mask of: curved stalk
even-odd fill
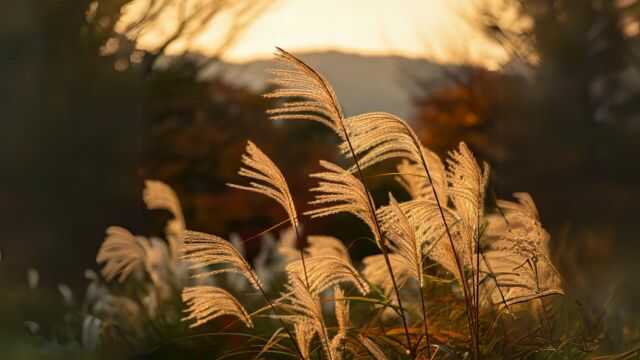
[[[284,322],[280,317],[276,317],[294,345],[299,357],[303,360],[307,360],[303,355],[294,337]],[[251,275],[255,283],[258,284],[258,288],[261,294],[265,300],[276,316],[277,316],[277,312],[275,306],[272,301],[268,296],[256,278],[252,273]]]
[[[302,245],[299,249],[302,264],[305,282],[305,285],[307,289],[307,291],[310,291],[310,289],[307,270],[304,253],[304,248]],[[296,234],[296,242],[300,244],[300,237],[301,239],[299,227],[297,224],[297,221],[292,221],[293,226]]]
[[[426,343],[428,359],[431,359],[431,344],[428,330],[427,307],[423,292],[423,286],[420,282],[419,288],[421,307],[423,315],[423,320],[424,334]],[[414,246],[414,254],[416,257],[421,256],[418,252]],[[416,348],[418,348],[419,340],[416,344]],[[421,272],[424,270],[420,269],[418,270]],[[417,260],[416,263],[420,263]]]
[[[424,168],[434,196],[441,218],[443,222],[448,239],[455,259],[456,265],[460,274],[467,311],[467,317],[473,349],[474,359],[478,360],[478,346],[476,343],[476,338],[474,326],[473,317],[471,313],[472,305],[468,287],[464,271],[454,244],[450,229],[445,217],[442,205],[435,189],[429,169],[421,148],[420,143],[416,136],[406,123],[402,122],[410,135],[418,151],[423,167]]]
[[[413,358],[416,358],[415,352],[411,343],[407,322],[405,318],[405,313],[399,291],[386,246],[386,242],[382,234],[378,220],[376,215],[375,206],[370,196],[367,197],[370,210],[374,216],[374,222],[376,234],[381,241],[381,248],[387,269],[388,269],[396,297],[398,301],[398,306],[400,310],[400,316],[402,321],[408,348]],[[340,125],[343,132],[358,171],[358,177],[369,194],[369,190],[365,180],[355,152],[342,118],[340,118]]]

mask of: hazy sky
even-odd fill
[[[260,17],[225,55],[225,60],[240,61],[271,56],[276,45],[292,51],[333,49],[370,54],[400,54],[414,57],[421,56],[448,62],[468,60],[491,67],[505,59],[505,54],[498,48],[489,44],[463,17],[472,13],[471,0],[278,0],[275,5]],[[206,52],[208,46],[216,41],[216,32],[212,30],[198,37],[193,43],[193,47]]]

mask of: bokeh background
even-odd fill
[[[167,214],[146,211],[141,196],[144,179],[159,179],[173,186],[182,200],[189,228],[224,235],[234,232],[248,238],[284,219],[284,213],[268,200],[226,188],[225,183],[234,180],[246,139],[254,140],[284,170],[300,208],[310,199],[308,174],[317,169],[318,159],[339,160],[333,135],[315,124],[281,124],[267,119],[264,112],[271,104],[261,96],[269,89],[268,70],[275,45],[291,51],[317,68],[333,83],[347,115],[382,110],[400,115],[415,127],[426,145],[442,155],[464,140],[493,169],[489,193],[504,198],[516,191],[531,192],[552,238],[552,252],[569,288],[590,308],[607,310],[612,350],[620,347],[615,334],[624,333],[626,323],[640,314],[640,249],[638,225],[640,210],[640,0],[569,0],[380,1],[244,0],[24,0],[5,4],[0,14],[0,238],[0,345],[9,355],[29,354],[23,321],[53,319],[61,315],[57,284],[67,284],[79,298],[86,284],[84,269],[98,269],[94,258],[107,226],[117,224],[147,235],[159,234]],[[306,223],[306,229],[353,240],[366,233],[363,226],[346,217]],[[379,199],[393,186],[391,178],[375,178]],[[38,270],[38,296],[27,284],[29,269]],[[356,259],[374,250],[369,244],[353,242]],[[258,248],[259,239],[247,243],[250,256]]]

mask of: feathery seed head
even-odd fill
[[[220,265],[225,266],[220,269],[208,271],[204,271],[194,275],[194,277],[213,276],[222,273],[233,272],[244,276],[255,289],[259,289],[263,286],[257,276],[245,259],[231,243],[217,236],[193,231],[186,231],[185,236],[184,253],[182,259],[190,262],[190,269],[196,270],[208,267],[214,265]]]
[[[548,246],[549,236],[540,223],[538,217],[538,211],[530,195],[526,193],[515,193],[518,203],[502,200],[497,201],[498,205],[504,211],[504,217],[493,215],[487,217],[488,223],[485,236],[490,242],[480,269],[484,277],[485,295],[491,299],[492,303],[501,306],[507,306],[554,294],[564,294],[561,278],[550,259]]]
[[[309,281],[309,290],[314,296],[318,296],[322,291],[339,283],[347,282],[352,284],[365,296],[369,291],[369,287],[365,280],[361,277],[357,271],[348,261],[341,257],[320,255],[306,258],[306,263],[307,277]],[[287,272],[290,274],[296,274],[296,276],[304,276],[302,262],[301,260],[296,260],[287,265]]]
[[[251,180],[248,186],[232,184],[226,184],[230,187],[259,193],[269,197],[278,202],[286,211],[294,227],[298,227],[299,223],[294,203],[287,183],[285,178],[280,170],[270,158],[265,154],[252,142],[248,141],[246,149],[246,153],[242,156],[242,163],[246,166],[239,170],[238,174]]]
[[[360,180],[359,180],[349,172],[336,165],[326,161],[321,161],[320,165],[328,171],[309,175],[320,180],[318,187],[310,190],[317,193],[315,199],[309,203],[315,205],[323,205],[325,206],[303,213],[309,215],[313,218],[322,217],[343,212],[347,212],[352,214],[361,219],[370,229],[374,235],[377,243],[380,244],[382,239],[376,227],[375,209],[371,208],[372,201],[368,192]]]
[[[182,293],[182,298],[187,306],[186,311],[189,315],[183,319],[186,321],[196,320],[189,327],[196,327],[220,316],[229,315],[236,317],[242,321],[247,327],[252,328],[253,324],[249,315],[242,305],[228,292],[220,288],[212,286],[197,286],[185,288]]]
[[[110,226],[106,231],[107,235],[98,252],[96,260],[99,263],[106,263],[101,272],[104,277],[109,281],[117,277],[119,282],[123,282],[131,273],[137,269],[142,269],[144,265],[148,246],[147,239],[135,236],[125,228],[114,226]]]
[[[309,120],[321,123],[328,127],[341,137],[343,137],[342,124],[343,114],[335,92],[327,80],[315,70],[293,55],[279,48],[276,54],[279,63],[283,65],[282,68],[271,70],[271,74],[274,76],[271,82],[281,87],[264,96],[268,98],[293,98],[302,100],[289,101],[280,106],[267,111],[272,120]]]
[[[328,236],[313,235],[307,237],[308,247],[304,250],[310,257],[321,256],[333,256],[344,259],[347,263],[351,263],[351,259],[348,250],[345,246],[342,241],[334,237]]]
[[[153,210],[161,209],[169,211],[173,215],[174,219],[170,220],[167,224],[166,229],[167,239],[170,245],[171,255],[174,260],[177,260],[180,254],[183,241],[183,233],[186,227],[184,217],[180,203],[176,194],[170,186],[160,181],[152,180],[146,180],[143,192],[143,199],[148,209]]]

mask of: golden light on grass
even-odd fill
[[[487,166],[482,166],[463,142],[443,161],[421,145],[406,122],[390,114],[374,113],[344,117],[331,86],[322,75],[290,53],[280,49],[278,58],[291,66],[274,72],[281,87],[269,96],[289,100],[269,113],[280,118],[320,122],[334,130],[342,141],[343,152],[357,167],[349,170],[325,161],[320,162],[323,171],[311,175],[320,182],[312,191],[317,195],[305,217],[298,219],[286,181],[275,163],[249,141],[239,174],[249,180],[249,185],[231,186],[271,197],[284,207],[299,237],[299,221],[348,212],[368,224],[378,246],[379,254],[366,257],[359,266],[353,264],[347,248],[335,238],[324,236],[310,237],[309,246],[295,254],[289,250],[273,271],[287,275],[280,292],[272,299],[251,263],[233,244],[218,236],[188,230],[175,232],[169,226],[165,235],[179,236],[183,255],[180,259],[192,272],[191,280],[173,281],[186,309],[184,319],[194,328],[222,315],[236,318],[228,327],[239,321],[251,329],[256,321],[279,321],[279,326],[265,342],[260,355],[274,351],[309,359],[317,353],[330,360],[355,357],[387,359],[409,356],[414,359],[432,358],[432,350],[445,346],[471,355],[476,360],[485,355],[487,342],[494,341],[486,324],[498,322],[505,312],[517,307],[524,310],[528,317],[548,321],[543,297],[564,294],[561,277],[549,259],[548,235],[540,223],[537,209],[531,197],[524,193],[513,194],[519,202],[496,200],[497,209],[487,207],[484,200],[489,171]],[[106,278],[123,280],[136,269],[148,273],[153,282],[148,284],[151,294],[161,294],[155,274],[179,274],[168,259],[148,267],[153,245],[163,243],[160,239],[142,239],[121,228],[111,227],[97,260],[107,263],[103,271]],[[390,194],[389,205],[376,207],[360,168],[391,159],[401,161],[398,178],[412,196],[410,200],[399,202]],[[144,197],[149,209],[168,209],[177,218],[182,218],[181,206],[174,192],[164,184],[148,181]],[[245,278],[263,297],[258,304],[236,288],[233,295],[216,284],[221,273],[235,273]],[[456,333],[461,333],[460,340],[439,337],[444,322]],[[142,303],[157,310],[163,298],[155,296]],[[393,346],[379,346],[391,337]],[[358,316],[350,317],[350,309],[357,310]],[[289,240],[286,244],[293,251],[294,243]],[[205,286],[195,281],[211,281]],[[275,253],[282,247],[271,246]],[[325,310],[326,302],[335,303]],[[333,296],[324,295],[333,288]]]

